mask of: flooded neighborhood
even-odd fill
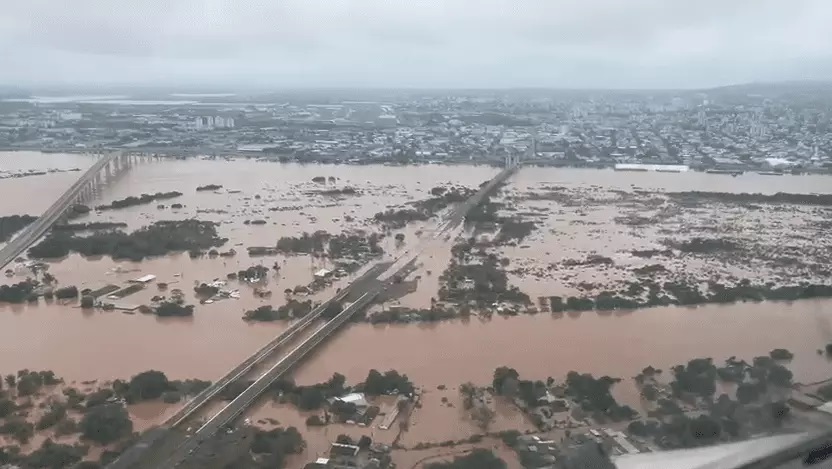
[[[31,256],[47,247],[35,247],[5,270],[6,295],[27,279],[37,279],[41,297],[0,305],[0,370],[51,370],[64,384],[88,393],[154,369],[170,379],[215,381],[358,277],[376,257],[398,258],[419,246],[420,258],[387,294],[303,360],[285,380],[300,389],[316,389],[336,374],[350,384],[365,383],[369,372],[394,370],[405,375],[419,399],[394,412],[398,399],[383,392],[363,405],[379,414],[369,433],[374,443],[392,448],[391,459],[402,467],[440,456],[451,441],[477,448],[492,446],[514,467],[521,467],[519,456],[507,451],[499,438],[477,436],[536,432],[540,422],[491,387],[485,426],[461,390],[465,385],[488,386],[501,366],[533,380],[563,382],[571,371],[621,379],[610,389],[615,400],[640,413],[650,409],[636,378],[647,366],[665,371],[696,358],[760,357],[782,348],[791,354],[788,367],[796,384],[829,380],[832,366],[824,349],[831,338],[832,304],[823,281],[829,277],[829,219],[832,203],[818,194],[828,189],[828,176],[730,176],[695,172],[653,173],[571,168],[522,168],[488,200],[480,216],[439,237],[455,203],[449,193],[476,189],[500,171],[490,166],[419,165],[415,166],[295,164],[241,159],[155,159],[139,163],[117,180],[99,186],[94,203],[42,243],[66,243],[66,256]],[[291,457],[299,465],[328,453],[337,436],[356,443],[370,428],[352,422],[310,425],[311,418],[329,420],[330,412],[288,403],[284,391],[248,410],[245,419],[265,429],[304,428],[305,450]],[[166,254],[144,254],[135,243],[130,255],[108,251],[106,237],[99,251],[73,240],[84,233],[122,233],[200,222],[215,240],[201,246],[193,238]],[[37,176],[39,184],[23,184],[24,177],[3,181],[2,213],[37,216],[74,181],[70,172],[52,171]],[[7,152],[0,154],[1,167],[35,169],[90,166],[94,156]],[[127,404],[134,430],[141,432],[169,420],[182,405],[179,400],[157,398]],[[816,284],[817,288],[793,294],[783,289]],[[492,296],[498,278],[510,293]],[[396,423],[382,423],[388,413]]]

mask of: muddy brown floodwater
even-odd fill
[[[67,380],[120,379],[151,368],[164,371],[172,378],[215,379],[287,327],[284,322],[264,324],[242,322],[242,312],[264,304],[280,305],[285,301],[282,290],[311,282],[315,270],[332,265],[326,260],[303,256],[249,257],[244,247],[255,245],[273,245],[278,238],[324,229],[333,233],[362,229],[381,230],[366,221],[379,211],[430,197],[430,188],[450,184],[474,187],[498,172],[496,168],[427,166],[416,167],[289,165],[242,160],[224,161],[191,160],[187,161],[153,161],[137,165],[113,184],[104,184],[93,206],[144,193],[180,191],[184,196],[159,202],[167,207],[173,202],[185,205],[181,210],[157,209],[157,203],[95,213],[79,218],[76,222],[105,221],[127,222],[130,230],[156,221],[195,218],[219,222],[218,232],[230,240],[221,250],[233,248],[239,253],[234,258],[190,259],[185,253],[133,262],[71,255],[62,260],[50,262],[50,271],[62,284],[95,289],[107,284],[122,284],[146,273],[185,292],[188,303],[196,304],[195,316],[185,319],[123,314],[118,312],[88,311],[56,301],[19,305],[0,304],[0,370],[51,369]],[[76,172],[0,180],[0,214],[40,214],[81,174]],[[250,286],[229,281],[229,287],[240,289],[241,299],[198,305],[192,293],[193,283],[225,278],[226,274],[258,264],[270,267],[277,261],[281,272],[271,275],[266,286],[274,293],[271,299],[256,298]],[[94,160],[93,156],[0,151],[0,170],[88,167]],[[381,244],[392,255],[417,242],[419,230],[429,231],[433,221],[394,231],[407,234],[402,246],[390,236]],[[126,303],[143,304],[162,292],[152,285],[124,299]],[[358,196],[335,198],[318,194],[324,189],[354,187],[360,191]],[[219,183],[224,188],[215,192],[196,192],[196,186]],[[11,278],[2,278],[5,283],[21,282],[27,273],[23,271]],[[323,185],[311,182],[316,175],[335,179]],[[245,225],[245,220],[266,219],[266,225]]]
[[[637,402],[637,394],[627,381],[648,365],[664,369],[697,357],[713,357],[717,362],[733,356],[749,359],[781,346],[796,353],[790,367],[797,381],[816,381],[832,377],[832,364],[815,352],[831,340],[826,326],[832,319],[832,300],[805,300],[792,303],[768,303],[702,306],[697,308],[660,307],[625,313],[619,312],[607,316],[588,311],[578,316],[544,314],[506,318],[496,317],[487,321],[473,320],[417,325],[352,325],[325,344],[295,374],[297,383],[321,382],[337,370],[351,382],[361,381],[372,367],[381,370],[394,369],[407,374],[416,384],[430,388],[440,385],[454,386],[467,381],[484,384],[490,383],[495,367],[510,366],[529,379],[563,378],[570,370],[625,378],[616,389],[618,397],[630,403]]]
[[[219,231],[239,253],[237,257],[193,260],[182,254],[134,263],[72,256],[52,263],[50,270],[62,283],[94,288],[151,273],[185,291],[189,303],[197,304],[191,292],[194,282],[211,280],[254,264],[281,264],[280,274],[270,277],[268,287],[276,293],[268,300],[256,298],[249,287],[240,284],[241,299],[196,306],[195,317],[182,320],[99,311],[89,312],[57,302],[28,305],[0,305],[0,371],[7,373],[22,368],[51,370],[68,380],[124,378],[151,368],[166,372],[172,378],[215,379],[288,326],[284,323],[250,324],[241,321],[242,312],[262,304],[281,305],[283,289],[311,281],[313,271],[329,263],[304,256],[247,257],[245,246],[273,244],[277,238],[322,229],[334,232],[377,228],[367,221],[376,212],[429,197],[429,190],[439,184],[454,184],[475,187],[495,174],[496,168],[463,166],[335,166],[192,160],[188,161],[155,161],[135,167],[114,185],[104,187],[95,205],[142,193],[178,190],[185,195],[161,204],[183,203],[182,210],[156,209],[157,203],[92,214],[77,221],[124,221],[134,228],[159,220],[197,218],[220,222]],[[743,303],[692,308],[664,307],[603,315],[592,312],[575,315],[540,315],[427,324],[387,325],[351,324],[327,343],[294,373],[298,383],[319,382],[340,371],[353,384],[363,379],[370,368],[405,372],[419,386],[431,390],[442,384],[454,389],[465,380],[487,385],[496,366],[512,366],[528,379],[562,378],[570,369],[625,378],[615,392],[625,403],[638,401],[629,379],[647,365],[666,368],[695,357],[752,357],[782,346],[796,353],[791,367],[797,381],[817,381],[832,376],[832,365],[815,352],[831,340],[832,300],[807,300],[790,303]],[[517,191],[543,184],[603,187],[609,189],[691,190],[737,192],[825,192],[832,188],[832,179],[821,176],[726,176],[697,173],[627,173],[599,170],[537,168],[520,170],[508,189]],[[0,180],[0,212],[4,214],[38,214],[78,177],[79,173],[56,173],[36,177]],[[85,156],[0,153],[0,168],[87,167],[94,159]],[[427,307],[438,286],[437,280],[448,261],[448,252],[430,252],[419,272],[423,279],[417,292],[401,299],[402,305]],[[420,422],[410,443],[432,433],[454,436],[447,418],[432,418],[438,423]],[[397,246],[389,236],[383,244],[390,254],[416,244],[419,230],[430,230],[430,222],[407,226],[405,246]],[[530,293],[556,291],[558,287],[536,279],[512,278],[513,282]],[[317,194],[321,189],[356,187],[360,195],[334,198]],[[133,303],[147,302],[157,291],[154,285],[124,300]],[[512,259],[543,257],[535,248],[510,250]],[[196,186],[222,183],[220,192],[195,192]],[[334,177],[337,181],[323,186],[310,182],[314,176]],[[244,220],[265,219],[266,225],[245,225]],[[581,250],[579,238],[563,249]],[[148,407],[149,416],[161,410]],[[5,282],[21,281],[20,274]]]

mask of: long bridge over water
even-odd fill
[[[275,382],[334,333],[356,313],[367,307],[390,285],[411,272],[420,254],[447,236],[461,224],[467,214],[514,174],[520,163],[518,157],[506,158],[506,167],[492,179],[483,184],[473,196],[452,208],[432,236],[396,259],[386,259],[372,264],[348,285],[279,335],[188,402],[174,415],[161,425],[146,432],[139,441],[108,466],[112,469],[173,468],[185,461],[199,446],[210,439],[223,427],[231,424]],[[103,176],[109,180],[129,169],[137,156],[119,152],[105,153],[32,224],[19,234],[0,251],[0,268],[4,267],[39,239],[55,224],[65,219],[75,205],[87,202],[95,197]],[[234,383],[248,383],[243,391],[227,404],[217,407],[220,395]],[[314,328],[331,308],[338,313]]]
[[[31,224],[22,230],[0,250],[0,271],[4,268],[44,235],[55,224],[66,219],[76,205],[85,203],[93,199],[99,191],[99,187],[103,182],[111,183],[122,174],[130,169],[135,162],[147,157],[119,152],[106,152],[89,168],[39,217]]]

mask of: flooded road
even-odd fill
[[[303,256],[248,257],[245,246],[274,244],[278,238],[314,231],[380,230],[367,220],[377,212],[427,198],[433,186],[451,184],[475,187],[498,172],[496,168],[463,166],[336,166],[190,160],[186,161],[154,161],[136,166],[114,185],[104,186],[96,205],[143,193],[180,190],[182,197],[151,204],[95,213],[76,221],[121,221],[135,228],[160,220],[196,218],[220,222],[219,232],[238,253],[234,258],[196,259],[180,254],[135,263],[73,256],[50,263],[50,271],[63,284],[92,289],[149,274],[185,292],[188,303],[196,304],[194,318],[162,319],[149,315],[84,310],[56,302],[25,305],[0,305],[0,370],[6,373],[23,368],[52,370],[68,380],[127,378],[146,369],[162,370],[172,379],[215,379],[287,327],[287,323],[251,324],[240,320],[243,312],[263,304],[282,305],[284,289],[308,283],[317,269],[328,267],[330,261]],[[427,390],[442,384],[454,388],[465,380],[487,385],[496,366],[512,366],[528,379],[562,378],[570,369],[625,378],[615,393],[626,403],[637,399],[627,379],[648,365],[664,368],[704,355],[720,360],[733,356],[750,358],[780,346],[796,353],[791,367],[797,381],[816,381],[832,376],[832,365],[815,351],[831,341],[832,301],[808,300],[791,303],[746,303],[688,308],[663,307],[603,315],[591,311],[580,315],[540,315],[427,324],[384,325],[352,324],[317,351],[294,375],[299,384],[322,381],[339,371],[352,383],[362,380],[370,369],[396,369]],[[704,190],[734,192],[825,192],[832,187],[828,176],[734,177],[696,173],[625,173],[602,170],[531,168],[521,170],[506,188],[513,192],[544,183],[617,189]],[[38,214],[78,177],[78,173],[57,173],[26,178],[0,180],[0,214]],[[270,299],[257,298],[249,285],[239,285],[241,299],[198,305],[193,296],[193,283],[225,278],[226,274],[258,264],[270,267],[276,262],[281,268],[265,285],[274,292]],[[427,308],[438,287],[438,277],[451,257],[446,251],[428,253],[421,265],[419,291],[401,299],[401,305]],[[87,167],[94,159],[85,155],[0,154],[0,168]],[[420,230],[428,231],[430,223],[415,223],[400,231],[407,234],[402,247],[389,236],[382,242],[386,251],[393,254],[417,243]],[[559,291],[557,281],[518,277],[511,281],[530,294]],[[584,252],[597,248],[586,237],[576,236],[572,245],[555,246],[544,236],[539,236],[550,252]],[[508,250],[513,263],[542,256],[537,249],[516,248]],[[159,292],[153,284],[123,301],[142,305]],[[356,188],[358,195],[333,197],[320,194],[323,189]],[[195,192],[198,185],[223,184],[218,192]],[[243,222],[262,218],[267,224],[255,226]],[[326,185],[311,182],[317,175],[327,178]],[[183,203],[183,209],[171,210],[170,203]],[[5,282],[23,280],[18,275]]]

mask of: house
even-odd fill
[[[351,393],[344,396],[334,398],[335,401],[337,401],[348,404],[352,404],[359,408],[365,408],[369,406],[368,402],[367,402],[363,393]]]
[[[353,458],[359,454],[360,448],[356,445],[336,443],[332,443],[330,450],[330,458],[343,457],[351,457]]]

